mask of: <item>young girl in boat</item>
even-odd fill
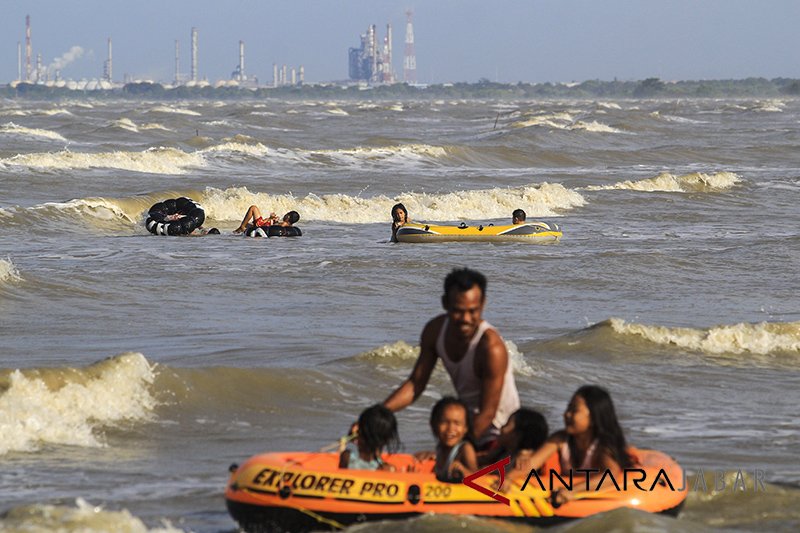
[[[589,486],[594,488],[608,469],[617,479],[621,474],[622,470],[633,465],[634,459],[628,454],[626,440],[619,424],[612,399],[605,389],[592,385],[586,385],[581,387],[574,393],[564,414],[565,428],[553,434],[530,458],[522,470],[526,469],[525,476],[533,469],[540,469],[553,454],[558,453],[561,474],[566,475],[571,471],[597,469],[589,478]],[[562,490],[553,495],[554,503],[560,504],[572,499],[573,495],[570,491]],[[577,483],[574,489],[579,492],[584,489],[584,483]],[[585,474],[578,472],[576,479],[585,479]]]
[[[497,442],[497,448],[501,453],[487,462],[491,463],[505,455],[511,456],[511,462],[508,466],[507,470],[512,477],[526,477],[531,469],[530,463],[536,451],[546,442],[549,432],[548,424],[544,416],[536,410],[522,407],[513,413],[506,424],[502,427]]]
[[[400,445],[396,419],[393,413],[381,404],[376,404],[362,412],[358,419],[356,445],[358,449],[354,454],[352,450],[344,450],[340,455],[339,467],[357,470],[385,470],[394,471],[395,467],[383,461],[382,455],[385,450],[391,453],[396,452]]]
[[[450,396],[446,396],[437,402],[431,411],[430,425],[434,435],[438,441],[435,454],[436,458],[434,469],[437,479],[448,482],[459,482],[466,476],[478,470],[475,447],[466,439],[471,432],[471,417],[467,407],[462,401]]]

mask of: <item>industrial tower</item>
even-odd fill
[[[108,56],[106,61],[104,65],[104,79],[110,83],[113,81],[112,58],[112,39],[109,37],[107,42],[108,50],[107,52]]]
[[[191,32],[191,81],[196,83],[198,80],[197,62],[198,46],[198,40],[197,29],[194,27],[192,27]]]
[[[413,27],[413,11],[410,10],[406,12],[407,18],[405,42],[404,73],[404,82],[411,84],[417,84],[416,69],[416,64]]]
[[[26,68],[25,81],[30,82],[32,79],[32,63],[31,65],[32,57],[31,32],[30,20],[30,16],[26,14]]]

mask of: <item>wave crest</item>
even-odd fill
[[[102,438],[95,433],[99,428],[112,425],[125,420],[142,420],[149,417],[156,402],[150,391],[155,375],[154,368],[141,353],[126,353],[99,362],[84,368],[44,368],[0,372],[0,455],[13,451],[34,451],[42,444],[51,444],[96,447],[104,446]]]
[[[48,130],[43,129],[29,128],[17,125],[12,122],[10,122],[0,126],[0,134],[13,135],[23,137],[43,138],[63,142],[68,142],[67,139],[58,133]]]
[[[598,326],[607,326],[620,335],[641,338],[656,344],[677,346],[683,349],[711,354],[739,354],[748,353],[764,355],[780,352],[800,352],[800,322],[778,323],[763,322],[754,324],[742,323],[731,325],[721,325],[706,329],[656,326],[633,323],[629,323],[619,318],[612,318]]]
[[[679,176],[664,172],[655,177],[636,181],[628,180],[610,185],[594,186],[587,186],[584,190],[596,191],[601,190],[627,190],[647,192],[698,192],[726,190],[741,182],[741,178],[733,172],[724,171],[711,174],[697,172]]]
[[[65,150],[52,153],[42,153],[22,154],[0,160],[0,164],[11,166],[32,168],[69,170],[76,169],[111,168],[136,172],[175,175],[185,174],[188,167],[205,167],[205,161],[201,154],[189,154],[174,148],[158,147],[148,149],[142,152],[129,152],[123,151],[92,153],[81,153]]]

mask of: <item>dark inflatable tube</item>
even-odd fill
[[[176,199],[170,199],[154,204],[149,210],[145,223],[146,228],[152,233],[158,235],[187,235],[202,225],[205,220],[205,214],[203,208],[197,203],[187,197],[181,197]],[[174,215],[183,215],[175,220],[169,219]]]
[[[253,227],[249,228],[245,231],[245,235],[249,237],[297,237],[302,236],[302,232],[299,227],[291,226],[285,226],[273,225],[275,226]]]

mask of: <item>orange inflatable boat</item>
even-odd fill
[[[244,531],[297,531],[342,529],[355,523],[376,520],[404,519],[426,513],[467,515],[520,522],[538,526],[584,517],[622,507],[631,507],[650,512],[677,515],[687,495],[682,468],[670,457],[658,451],[630,449],[638,461],[636,467],[599,480],[599,487],[588,483],[587,475],[576,469],[571,478],[547,467],[531,475],[521,486],[505,480],[502,492],[495,492],[502,460],[467,477],[463,483],[449,483],[438,481],[432,472],[433,462],[417,463],[416,472],[405,471],[415,462],[411,455],[395,454],[383,458],[397,468],[397,472],[338,469],[338,453],[281,452],[256,455],[240,466],[233,465],[225,493],[228,510]],[[575,499],[555,507],[550,500],[551,493],[564,487],[571,484]],[[556,456],[547,465],[557,466]]]

